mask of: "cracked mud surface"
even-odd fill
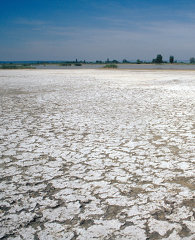
[[[0,98],[1,102],[0,129],[0,160],[1,169],[0,190],[0,239],[18,240],[23,239],[44,240],[63,239],[72,240],[100,239],[137,240],[178,239],[191,240],[195,239],[194,189],[194,163],[195,157],[194,134],[195,124],[194,120],[195,86],[195,71],[177,71],[79,70],[19,70],[7,71],[0,71]]]

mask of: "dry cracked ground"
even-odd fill
[[[195,71],[138,70],[1,70],[0,75],[0,98],[1,102],[0,123],[0,161],[1,169],[0,190],[0,239],[19,240],[23,239],[34,240],[52,240],[56,239],[77,240],[96,239],[115,240],[155,240],[159,239],[170,240],[195,240],[194,189],[194,162],[195,158],[194,133],[195,125],[194,121],[195,113]]]

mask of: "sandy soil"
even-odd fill
[[[14,70],[10,71],[2,70],[0,74],[0,97],[1,101],[0,134],[1,179],[0,184],[1,193],[0,198],[0,239],[18,240],[23,239],[33,240],[72,239],[84,240],[88,239],[153,240],[162,239],[177,240],[181,239],[188,240],[195,239],[194,189],[195,191],[194,179],[195,141],[194,137],[195,117],[195,75],[193,71],[109,70]]]

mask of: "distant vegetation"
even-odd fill
[[[193,57],[190,58],[190,63],[195,64],[195,58]]]
[[[8,63],[4,64],[0,64],[0,69],[34,69],[34,67],[33,67],[29,64],[17,64]]]
[[[115,64],[107,64],[103,67],[106,68],[113,68],[114,69],[119,67]]]
[[[129,62],[125,59],[123,59],[122,63],[127,63]]]
[[[174,63],[174,56],[170,56],[169,61],[170,63]]]
[[[142,64],[144,62],[142,61],[138,59],[137,59],[136,63],[138,64]]]
[[[71,64],[69,63],[61,63],[60,66],[71,66]]]
[[[79,67],[86,64],[91,64],[91,65],[95,64],[99,64],[107,68],[113,69],[118,67],[117,64],[168,64],[166,63],[174,64],[178,63],[179,64],[195,64],[195,57],[191,57],[188,61],[183,62],[175,60],[174,56],[170,55],[169,60],[164,62],[162,54],[157,54],[156,58],[155,58],[151,61],[144,61],[140,59],[138,59],[134,61],[130,61],[124,58],[121,62],[115,59],[111,61],[108,57],[107,59],[103,61],[101,60],[91,61],[79,60],[77,59],[73,61],[32,61],[24,62],[20,61],[12,62],[0,62],[0,69],[35,69],[42,65],[42,66],[47,67],[47,65],[57,65],[62,67],[66,67],[77,66]]]
[[[156,58],[152,60],[152,63],[157,63],[158,64],[163,63],[163,59],[162,61],[163,58],[161,54],[158,54]]]

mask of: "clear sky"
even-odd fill
[[[0,61],[29,60],[72,60],[76,59],[83,60],[104,60],[108,58],[120,60],[124,59],[133,60],[139,59],[146,60],[151,60],[159,53],[163,55],[164,59],[168,59],[170,55],[174,55],[176,59],[183,60],[195,56],[195,0],[0,0]]]

